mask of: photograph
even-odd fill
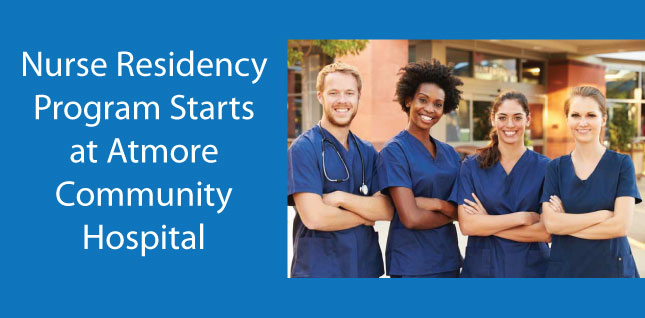
[[[641,192],[645,191],[644,166],[645,128],[645,40],[479,40],[323,39],[319,40],[288,40],[287,99],[287,277],[296,278],[638,278],[645,269],[645,205],[641,204]]]

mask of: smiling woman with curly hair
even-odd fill
[[[380,191],[391,195],[395,208],[394,217],[390,225],[386,254],[387,273],[392,277],[458,277],[462,261],[458,246],[456,230],[453,221],[457,219],[457,211],[455,205],[449,202],[453,186],[459,173],[460,157],[452,147],[433,138],[430,131],[443,115],[456,109],[462,92],[456,87],[463,84],[460,79],[453,75],[451,69],[434,60],[411,63],[402,68],[396,91],[397,99],[402,108],[408,115],[408,123],[406,129],[387,142],[379,155],[377,163]]]
[[[397,100],[405,113],[410,114],[409,101],[417,92],[421,84],[426,83],[433,83],[444,91],[443,113],[449,113],[456,109],[460,100],[461,91],[457,89],[457,86],[463,85],[462,81],[452,74],[452,68],[442,65],[437,60],[432,61],[426,61],[411,63],[402,68],[400,73],[401,77],[397,84],[396,91]]]

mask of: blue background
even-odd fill
[[[199,316],[263,314],[322,316],[409,314],[476,315],[491,313],[502,316],[567,314],[618,314],[642,300],[643,280],[622,281],[610,280],[292,280],[286,279],[286,45],[289,38],[438,38],[453,39],[482,38],[557,38],[564,39],[645,38],[642,1],[624,2],[612,9],[613,2],[574,4],[539,2],[520,4],[516,1],[486,2],[470,5],[452,2],[384,3],[355,4],[347,2],[237,3],[131,3],[91,4],[87,2],[58,4],[26,3],[18,7],[1,5],[2,36],[0,74],[2,78],[0,172],[0,317],[27,316],[55,316],[160,315]],[[198,180],[216,187],[234,187],[227,209],[218,215],[213,208],[63,207],[56,202],[55,189],[65,179],[90,187],[165,187],[194,186]],[[249,78],[114,77],[117,51],[126,50],[138,57],[150,58],[187,55],[191,48],[198,57],[269,58],[261,80],[252,86]],[[161,224],[196,231],[199,223],[205,223],[205,251],[154,250],[143,259],[137,251],[83,250],[83,224],[104,225],[104,231],[160,230]],[[53,120],[46,115],[36,122],[33,97],[41,92],[56,100],[155,100],[160,103],[161,121],[103,121],[97,128],[84,127],[84,121]],[[143,144],[215,144],[220,152],[217,164],[105,164],[114,137]],[[45,56],[103,58],[108,62],[109,77],[22,77],[22,51],[43,51]],[[254,119],[249,121],[219,120],[212,121],[170,120],[170,97],[176,94],[212,101],[236,99],[253,101]],[[91,141],[99,145],[96,155],[99,164],[72,164],[69,160],[72,145]]]

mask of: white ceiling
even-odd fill
[[[639,51],[645,51],[645,40],[481,40],[484,42],[492,42],[504,45],[543,52],[550,53],[564,53],[586,55],[609,53]]]

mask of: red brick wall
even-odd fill
[[[402,111],[400,106],[394,101],[395,95],[395,86],[398,79],[398,70],[408,62],[408,40],[371,40],[367,45],[366,49],[357,56],[346,56],[335,59],[357,67],[363,80],[363,85],[358,114],[352,123],[351,129],[358,136],[372,142],[379,151],[384,143],[390,139],[407,125],[407,115]]]

